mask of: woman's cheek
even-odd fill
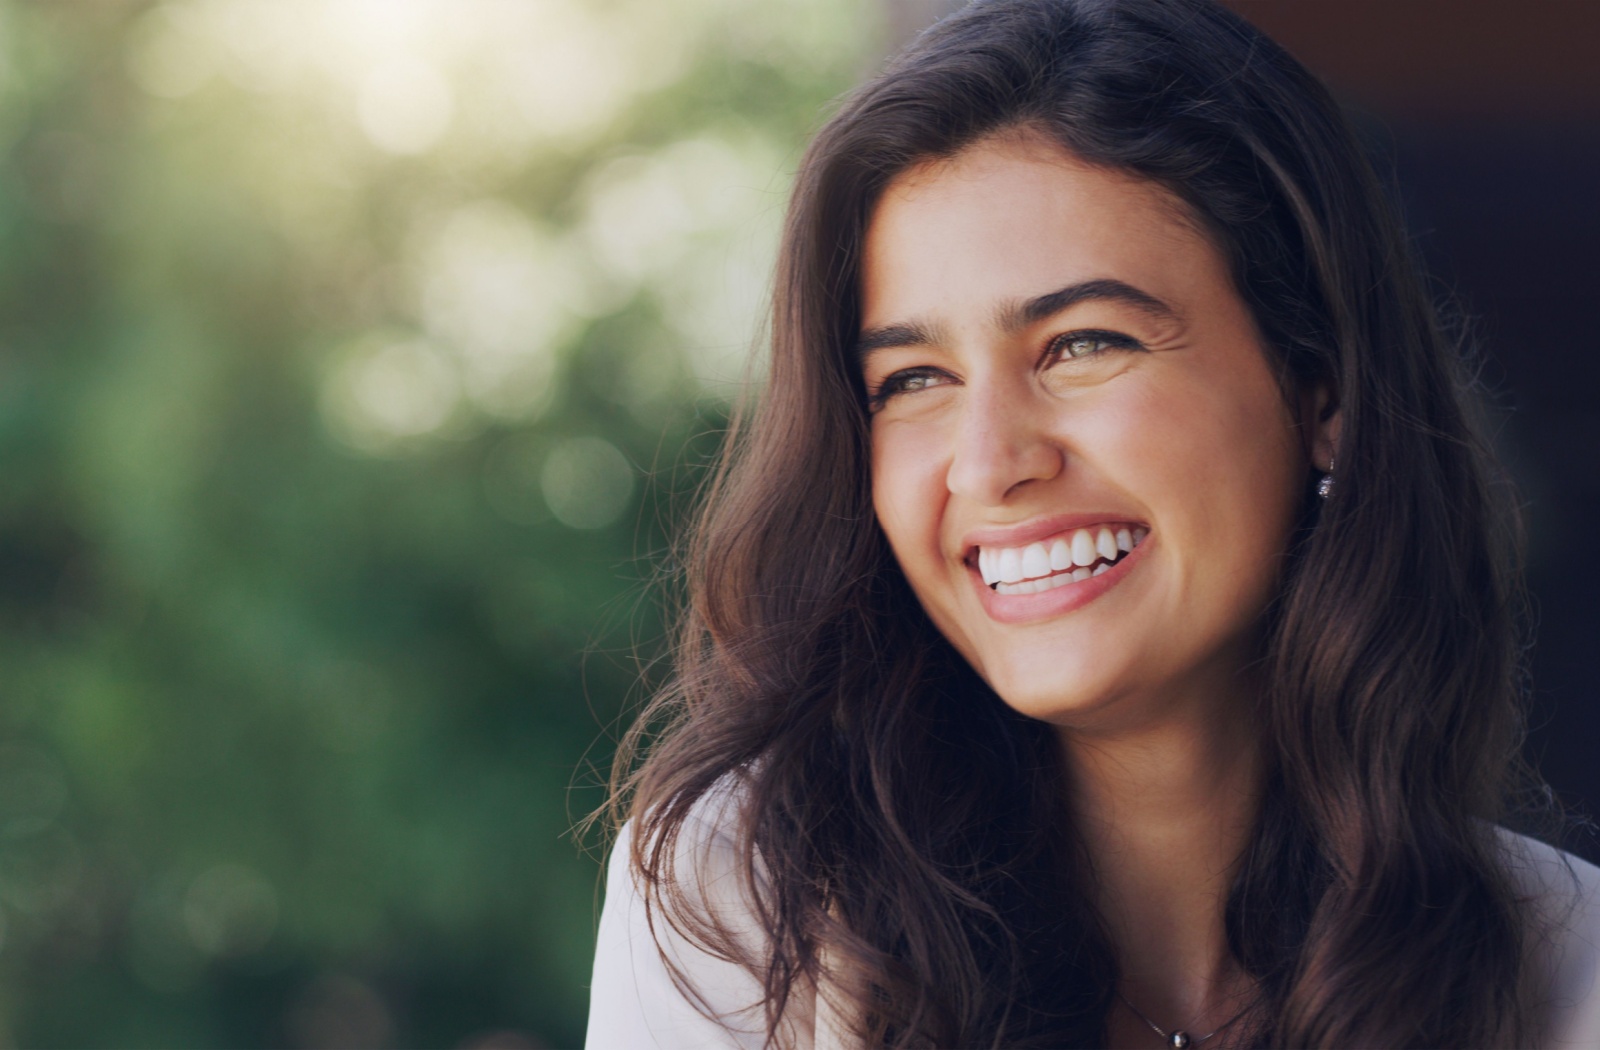
[[[938,557],[940,516],[946,500],[945,476],[949,466],[939,426],[930,421],[884,419],[873,422],[871,435],[872,457],[872,490],[874,506],[880,524],[903,568],[910,574],[915,563]]]
[[[1103,480],[1156,510],[1165,496],[1182,494],[1172,492],[1175,482],[1181,490],[1193,475],[1193,466],[1201,460],[1190,415],[1194,406],[1165,395],[1160,382],[1140,376],[1108,386],[1095,401],[1082,404],[1069,414],[1071,444],[1080,459],[1105,476]]]

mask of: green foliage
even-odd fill
[[[698,466],[684,450],[716,426],[758,322],[763,274],[799,142],[873,51],[865,10],[850,0],[534,0],[469,2],[201,0],[184,4],[8,3],[0,17],[0,667],[0,1036],[28,1046],[575,1045],[582,1037],[599,868],[568,831],[601,798],[593,779],[636,682],[632,653],[662,634],[646,588]]]

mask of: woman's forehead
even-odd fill
[[[914,165],[891,182],[878,202],[867,231],[861,277],[865,326],[887,322],[890,314],[919,313],[1032,296],[1079,281],[1114,278],[1163,298],[1213,291],[1226,268],[1222,255],[1193,219],[1187,204],[1165,187],[1149,179],[1086,163],[1042,137],[1013,134],[980,141],[955,155]]]
[[[926,158],[910,164],[891,179],[879,199],[878,208],[889,196],[913,197],[937,184],[993,178],[1003,169],[1023,167],[1032,170],[1042,189],[1064,191],[1059,182],[1062,174],[1088,176],[1122,188],[1124,192],[1137,199],[1153,218],[1204,229],[1189,203],[1166,186],[1137,172],[1085,159],[1041,127],[1018,125],[997,130],[977,139],[951,154]]]

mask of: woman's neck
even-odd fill
[[[1113,733],[1062,732],[1068,760],[1070,798],[1094,868],[1098,905],[1121,967],[1121,992],[1148,1019],[1168,1031],[1181,1027],[1200,1037],[1234,1016],[1251,993],[1250,983],[1228,949],[1223,917],[1227,899],[1259,810],[1262,775],[1261,744],[1248,692],[1235,689],[1205,702],[1162,703],[1163,716]],[[1110,1018],[1113,1045],[1150,1046],[1154,1037],[1137,1016],[1121,1009]]]

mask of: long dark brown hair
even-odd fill
[[[1484,1046],[1524,1044],[1531,1034],[1521,1001],[1525,918],[1496,852],[1494,826],[1523,782],[1517,537],[1514,509],[1482,436],[1460,340],[1440,321],[1399,221],[1356,136],[1325,88],[1288,54],[1242,20],[1207,0],[981,0],[930,30],[841,106],[805,153],[790,209],[775,288],[769,377],[757,402],[736,417],[687,544],[674,672],[623,743],[611,813],[634,820],[631,860],[655,919],[749,969],[763,989],[770,1039],[804,990],[824,994],[869,1046],[1099,1045],[1118,976],[1063,788],[1062,757],[1052,729],[1009,710],[936,633],[907,587],[871,511],[866,400],[851,350],[860,325],[860,247],[876,199],[896,174],[1000,132],[1027,128],[1092,164],[1135,174],[1172,190],[1216,239],[1275,359],[1286,393],[1325,383],[1342,413],[1335,488],[1325,502],[1310,492],[1264,627],[1262,719],[1270,762],[1263,808],[1225,911],[1230,948],[1261,991],[1241,1039],[1260,1046]],[[713,795],[738,803],[726,820],[762,939],[756,947],[704,911],[675,867],[681,833]]]

